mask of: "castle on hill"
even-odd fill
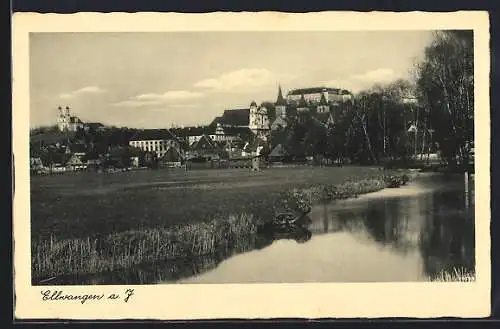
[[[59,129],[61,132],[65,131],[74,132],[84,127],[84,123],[80,120],[80,118],[76,116],[72,116],[70,110],[69,106],[67,106],[63,109],[60,105],[58,108],[57,125]]]

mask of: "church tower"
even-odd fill
[[[324,94],[322,94],[321,97],[319,104],[317,107],[317,113],[328,113],[330,110],[329,106],[327,102]]]
[[[279,87],[277,100],[275,104],[275,108],[276,118],[280,117],[282,118],[286,118],[286,102],[282,94],[282,90],[280,85]]]
[[[250,105],[249,112],[249,127],[252,132],[257,136],[265,138],[269,132],[269,123],[267,113],[267,109],[262,106],[257,106],[254,100]]]
[[[69,109],[67,106],[64,110],[61,106],[58,106],[58,110],[57,123],[59,130],[62,131],[68,130],[69,122]]]

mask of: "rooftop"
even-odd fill
[[[231,126],[245,126],[249,124],[249,117],[250,111],[247,107],[246,109],[237,109],[225,110],[222,116],[215,118],[212,124],[221,123],[223,127],[228,125]]]
[[[132,141],[155,140],[174,140],[178,139],[176,137],[170,130],[166,129],[144,129],[136,132],[130,139]]]
[[[322,87],[314,87],[310,88],[306,88],[294,89],[288,92],[288,96],[293,95],[310,94],[327,92],[331,92],[339,94],[349,94],[351,93],[347,90],[338,88]]]

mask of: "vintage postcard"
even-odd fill
[[[332,12],[294,14],[277,12],[184,14],[142,13],[15,14],[13,18],[13,156],[15,160],[15,187],[13,203],[15,315],[19,319],[156,319],[161,320],[291,318],[484,317],[490,315],[490,189],[489,20],[487,12],[448,12],[444,13]]]

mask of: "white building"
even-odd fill
[[[171,147],[175,147],[178,151],[180,147],[176,137],[167,129],[145,129],[137,132],[129,141],[129,146],[137,148],[147,152],[154,152],[159,158],[164,156]]]
[[[320,103],[322,96],[325,97],[326,101],[330,103],[339,103],[354,99],[353,96],[348,90],[337,88],[317,87],[312,88],[304,88],[291,90],[287,95],[287,101],[291,103],[295,103],[300,102],[302,95],[307,102],[316,103]]]

